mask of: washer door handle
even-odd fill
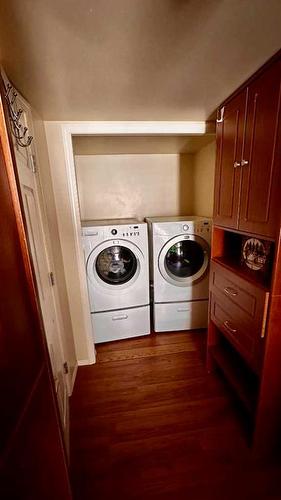
[[[124,314],[122,315],[114,316],[112,317],[112,321],[123,320],[124,320],[128,319],[128,315]]]

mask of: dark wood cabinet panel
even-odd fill
[[[252,82],[248,88],[247,115],[244,149],[242,156],[242,162],[248,162],[241,166],[242,181],[241,198],[241,207],[239,221],[239,229],[245,231],[270,237],[274,237],[278,220],[280,200],[278,173],[280,166],[280,147],[278,147],[278,125],[280,110],[280,95],[281,61],[271,67]]]
[[[239,307],[244,318],[243,322],[247,323],[255,329],[260,334],[262,328],[262,324],[264,312],[264,307],[267,302],[269,292],[264,290],[263,288],[248,281],[238,276],[236,272],[228,270],[222,265],[213,261],[211,262],[210,277],[210,288],[214,290],[215,292],[223,295],[228,300],[232,302]]]
[[[0,448],[3,449],[16,422],[17,415],[22,409],[29,394],[30,387],[37,376],[43,361],[43,353],[42,340],[38,335],[38,319],[35,318],[29,296],[29,288],[19,240],[16,239],[17,231],[17,223],[14,213],[12,197],[9,192],[9,181],[5,167],[4,160],[3,147],[0,140],[0,198],[1,202],[0,271],[1,282],[0,291],[0,373],[6,375],[1,377],[0,387],[1,391],[1,415],[0,438]]]
[[[217,326],[229,339],[237,348],[248,362],[254,371],[258,372],[260,368],[260,351],[264,348],[265,320],[267,312],[269,291],[268,293],[260,287],[243,279],[212,260],[210,274],[211,304],[211,318]]]
[[[243,317],[240,313],[239,308],[223,297],[215,294],[211,291],[210,300],[210,310],[211,320],[216,324],[219,329],[237,349],[250,365],[252,364],[254,355],[255,339],[253,332],[246,328],[243,322]]]
[[[53,410],[54,404],[53,396],[50,386],[50,379],[47,370],[43,369],[40,373],[28,409],[24,414],[20,425],[14,437],[14,444],[5,457],[5,465],[1,472],[0,479],[2,498],[8,500],[20,499],[25,500],[37,499],[44,500],[56,499],[65,500],[70,500],[71,496],[66,465],[62,451],[63,444],[57,418]]]
[[[25,500],[59,498],[65,500],[71,498],[70,486],[55,391],[37,297],[18,192],[13,160],[5,118],[1,97],[4,93],[0,79],[0,211],[1,215],[0,238],[0,372],[1,388],[0,437],[0,497],[6,500],[20,499]]]
[[[214,223],[223,227],[234,229],[250,234],[271,238],[275,238],[280,216],[280,191],[281,181],[280,166],[281,162],[280,115],[280,99],[281,61],[277,60],[258,74],[257,78],[252,78],[249,84],[238,93],[221,108],[217,128],[217,155],[215,185]]]
[[[221,115],[217,125],[217,156],[215,186],[215,201],[214,222],[220,225],[233,228],[238,228],[238,215],[239,199],[240,179],[241,171],[239,165],[241,160],[245,117],[245,112],[247,92],[245,90],[220,110]]]

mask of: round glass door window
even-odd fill
[[[196,274],[200,270],[203,265],[205,259],[205,255],[204,250],[201,245],[197,242],[193,240],[182,240],[177,242],[170,247],[165,257],[165,264],[166,270],[169,275],[178,278],[186,278],[191,277]]]
[[[133,252],[129,248],[117,245],[116,246],[112,246],[105,249],[99,254],[96,260],[96,270],[99,277],[105,282],[109,284],[116,285],[123,284],[129,281],[135,274],[137,270],[137,259]]]

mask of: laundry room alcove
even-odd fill
[[[73,136],[73,145],[80,213],[81,220],[119,219],[133,217],[142,220],[146,217],[153,216],[174,216],[189,215],[212,216],[213,202],[213,189],[215,158],[215,142],[213,133],[199,136]]]
[[[93,297],[97,297],[99,282],[88,263],[93,247],[88,248],[89,242],[87,234],[101,230],[100,225],[104,226],[107,232],[107,222],[114,220],[117,225],[127,219],[142,222],[148,217],[212,216],[213,204],[213,191],[215,156],[215,145],[213,133],[199,136],[76,136],[72,138],[79,210],[89,294],[94,338],[97,343],[102,339],[113,340],[121,335],[120,330],[111,333],[112,321],[102,316],[114,314],[110,312],[102,312],[105,307],[104,303],[98,305],[93,303]],[[111,253],[102,264],[108,266],[108,259],[112,260],[114,251],[121,248],[111,246]],[[137,322],[131,328],[135,330],[134,335],[142,335],[141,331],[137,334]],[[143,325],[147,319],[139,319]],[[152,331],[148,326],[145,332]],[[125,311],[128,315],[128,308],[120,313]],[[96,307],[103,307],[99,311]],[[96,245],[93,240],[91,245]],[[130,313],[132,317],[132,307]]]
[[[192,215],[212,216],[215,155],[215,141],[214,128],[210,123],[202,122],[49,122],[45,126],[60,238],[76,353],[79,365],[86,365],[95,362],[95,352],[93,343],[85,263],[81,238],[81,221],[131,217],[141,219],[151,216]]]

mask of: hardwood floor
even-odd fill
[[[255,461],[251,454],[242,422],[243,417],[229,389],[218,374],[208,375],[205,366],[205,331],[159,334],[97,346],[97,365],[79,368],[74,392],[71,401],[71,467],[75,500],[102,499],[164,499],[213,500],[281,499],[281,466]]]

